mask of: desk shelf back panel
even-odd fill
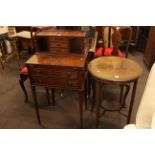
[[[36,33],[35,38],[35,43],[36,51],[43,51],[48,52],[54,54],[67,54],[74,53],[81,54],[86,52],[87,50],[88,44],[88,40],[86,34],[86,32],[80,31],[64,31],[56,30],[58,31],[53,31],[46,33],[48,32],[42,32]]]

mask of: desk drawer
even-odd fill
[[[68,43],[69,42],[68,38],[64,37],[49,37],[49,42],[61,42]]]
[[[60,88],[75,89],[79,89],[80,87],[80,81],[78,80],[70,80],[63,78],[59,78],[43,77],[39,77],[39,76],[37,77],[33,76],[35,77],[31,77],[31,81],[32,85],[43,86],[59,87]]]
[[[54,47],[65,48],[69,48],[69,44],[66,42],[61,42],[63,41],[59,42],[50,42],[49,47]]]
[[[80,73],[82,73],[77,70],[73,70],[69,69],[71,70],[67,69],[69,70],[65,69],[67,70],[62,69],[56,70],[58,69],[51,69],[43,68],[33,67],[29,67],[29,71],[31,76],[40,76],[57,78],[61,78],[74,79],[79,79],[77,78],[81,76]]]
[[[65,54],[69,53],[69,49],[57,47],[49,47],[49,52],[50,50],[53,54],[55,52]]]

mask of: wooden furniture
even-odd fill
[[[94,54],[97,48],[97,45],[98,33],[96,30],[93,34],[92,32],[92,36],[90,40],[90,45],[88,55],[88,59],[87,57],[88,63],[92,60],[94,59]],[[88,98],[90,98],[90,95],[92,87],[92,79],[90,74],[88,71],[88,79],[87,83],[88,81],[87,88]],[[86,107],[87,109],[87,104]]]
[[[38,107],[38,105],[35,88],[38,86],[41,86],[49,88],[59,88],[73,90],[78,91],[79,97],[79,101],[80,121],[80,125],[82,129],[83,127],[83,102],[82,104],[83,98],[84,85],[86,78],[86,62],[87,56],[85,55],[74,55],[76,54],[70,55],[65,55],[39,54],[35,54],[26,62],[26,66],[28,67],[29,72],[29,76],[32,89],[35,105],[38,121],[39,125],[41,122]]]
[[[17,33],[23,31],[30,31],[31,27],[32,26],[15,26],[16,31]]]
[[[31,48],[33,53],[34,54],[36,50],[35,41],[35,33],[42,31],[49,31],[55,29],[57,29],[56,26],[32,26],[31,29],[31,40],[32,44]],[[41,42],[40,44],[42,44]]]
[[[136,47],[136,51],[137,50],[144,53],[146,48],[148,38],[149,30],[150,30],[150,26],[139,26],[139,31],[137,39]]]
[[[104,40],[107,40],[104,43],[106,47],[111,47],[112,45],[112,43],[108,42],[111,40],[111,36],[112,32],[111,29],[109,29],[107,28],[105,32],[104,33],[104,34],[103,33],[103,28],[104,26],[98,26],[97,25],[97,30],[99,35],[98,38],[98,46],[100,46],[103,42],[103,35],[104,35],[105,38]],[[139,27],[137,26],[130,26],[130,27],[132,31],[132,35],[130,43],[130,47],[135,47],[137,43],[138,39],[139,31]],[[122,47],[127,45],[125,44],[128,42],[130,33],[131,33],[129,29],[125,28],[127,29],[122,29],[121,32],[121,37],[122,37],[121,41],[121,45]],[[123,26],[112,26],[115,27],[125,27]],[[104,27],[109,27],[107,26],[106,26]]]
[[[15,60],[16,60],[19,67],[20,67],[20,60],[18,51],[16,45],[16,38],[11,36],[11,34],[10,36],[8,31],[7,33],[1,34],[0,37],[0,62],[3,70],[4,68],[4,67],[8,60],[13,59],[11,58],[15,58]]]
[[[102,55],[106,56],[113,55],[123,56],[123,52],[119,49],[122,39],[122,31],[124,30],[128,30],[129,34],[128,35],[126,47],[124,53],[125,57],[128,57],[128,51],[132,36],[132,31],[131,27],[127,26],[102,26],[101,28],[100,26],[98,30],[100,34],[98,37],[99,37],[98,42],[98,44],[100,48],[98,48],[98,49],[95,53],[95,57],[102,56]],[[112,34],[109,36],[111,36],[110,38],[106,38],[105,29],[108,28],[109,28]]]
[[[18,46],[19,50],[28,50],[30,54],[31,52],[32,54],[32,45],[31,32],[29,31],[22,31],[17,33],[16,32],[15,36],[18,41]]]
[[[88,48],[88,44],[86,32],[80,31],[53,30],[50,31],[42,31],[35,33],[34,40],[35,38],[35,46],[37,51],[35,55],[34,55],[25,63],[28,68],[30,81],[33,95],[34,99],[38,122],[41,123],[40,118],[37,99],[36,94],[36,86],[40,86],[48,88],[56,88],[72,90],[77,91],[79,95],[79,100],[80,122],[80,127],[83,128],[83,95],[85,91],[85,102],[87,102],[86,90],[87,78],[87,62]]]
[[[43,30],[46,30],[54,28],[55,27],[49,26],[22,26],[24,27],[18,26],[20,27],[16,27],[16,37],[18,40],[18,46],[19,50],[25,50],[25,49],[29,51],[29,53],[33,54],[34,52],[33,36],[35,32]]]
[[[99,37],[99,42],[98,42],[100,47],[97,50],[94,55],[96,57],[105,56],[109,56],[114,55],[112,56],[126,57],[127,59],[128,55],[128,51],[132,36],[132,30],[130,26],[103,26],[102,28],[101,26],[99,30],[102,31],[102,35],[100,36]],[[126,46],[124,50],[121,50],[120,47],[122,39],[122,31],[124,31],[124,30],[128,31],[128,38]],[[126,92],[128,92],[129,92],[130,86],[126,84],[122,85],[121,86],[120,97],[120,101],[124,100],[123,97],[124,95],[122,94],[126,94],[126,96],[127,96]],[[107,39],[106,36],[107,32],[107,28],[110,29],[110,35],[111,37]],[[93,84],[94,82],[92,81],[92,88],[94,84]],[[124,90],[126,87],[126,91],[125,93]],[[93,106],[92,109],[93,111]]]
[[[86,53],[88,46],[87,37],[86,35],[87,33],[83,31],[74,31],[58,30],[55,30],[51,31],[41,31],[35,34],[35,43],[36,51],[49,52],[49,53],[64,54],[77,53],[79,54]]]
[[[88,69],[90,73],[95,81],[96,85],[96,91],[94,92],[96,97],[96,104],[97,108],[96,115],[96,128],[98,128],[99,124],[100,111],[101,103],[101,85],[104,84],[113,84],[120,85],[129,84],[133,83],[133,87],[132,94],[131,98],[130,105],[127,117],[127,123],[129,123],[134,101],[138,79],[142,73],[142,69],[139,64],[127,58],[122,58],[115,56],[111,56],[107,57],[100,57],[93,60],[88,64]],[[124,105],[124,103],[122,102],[120,108],[119,106],[120,111],[121,109]]]
[[[130,26],[132,30],[132,35],[130,43],[130,47],[136,47],[137,42],[138,40],[139,30],[139,26]],[[129,33],[131,33],[127,30],[129,29],[126,29],[122,30],[122,40],[124,44],[128,39]]]
[[[149,30],[148,39],[147,40],[147,44],[145,49],[144,56],[143,58],[144,62],[148,68],[150,70],[152,66],[155,61],[155,36],[154,38],[155,34],[155,26],[151,26]]]

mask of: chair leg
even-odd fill
[[[28,96],[24,83],[28,77],[26,76],[28,75],[20,75],[19,83],[21,88],[22,88],[23,91],[25,96],[25,103],[28,102]]]
[[[16,39],[13,39],[11,43],[12,45],[15,56],[16,61],[19,67],[20,69],[21,67],[21,65],[19,53],[17,46],[17,42]]]

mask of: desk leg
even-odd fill
[[[131,123],[130,122],[130,119],[132,110],[135,97],[136,91],[138,80],[135,80],[134,83],[132,93],[131,99],[130,103],[129,110],[127,118],[127,124]]]
[[[35,86],[31,86],[33,98],[34,100],[36,113],[37,115],[38,123],[41,124],[39,112],[37,98],[36,94],[36,90]]]
[[[50,104],[50,98],[49,95],[50,97],[49,91],[48,87],[47,89],[46,87],[46,92],[48,103],[49,106]]]
[[[55,88],[52,88],[52,103],[54,107],[55,104]]]
[[[83,91],[79,92],[79,103],[80,117],[80,126],[82,130],[83,126],[83,92],[81,92]]]
[[[101,104],[101,86],[100,82],[96,81],[96,86],[95,84],[96,90],[94,93],[97,95],[95,95],[96,97],[96,128],[100,127],[99,126],[100,110]]]

